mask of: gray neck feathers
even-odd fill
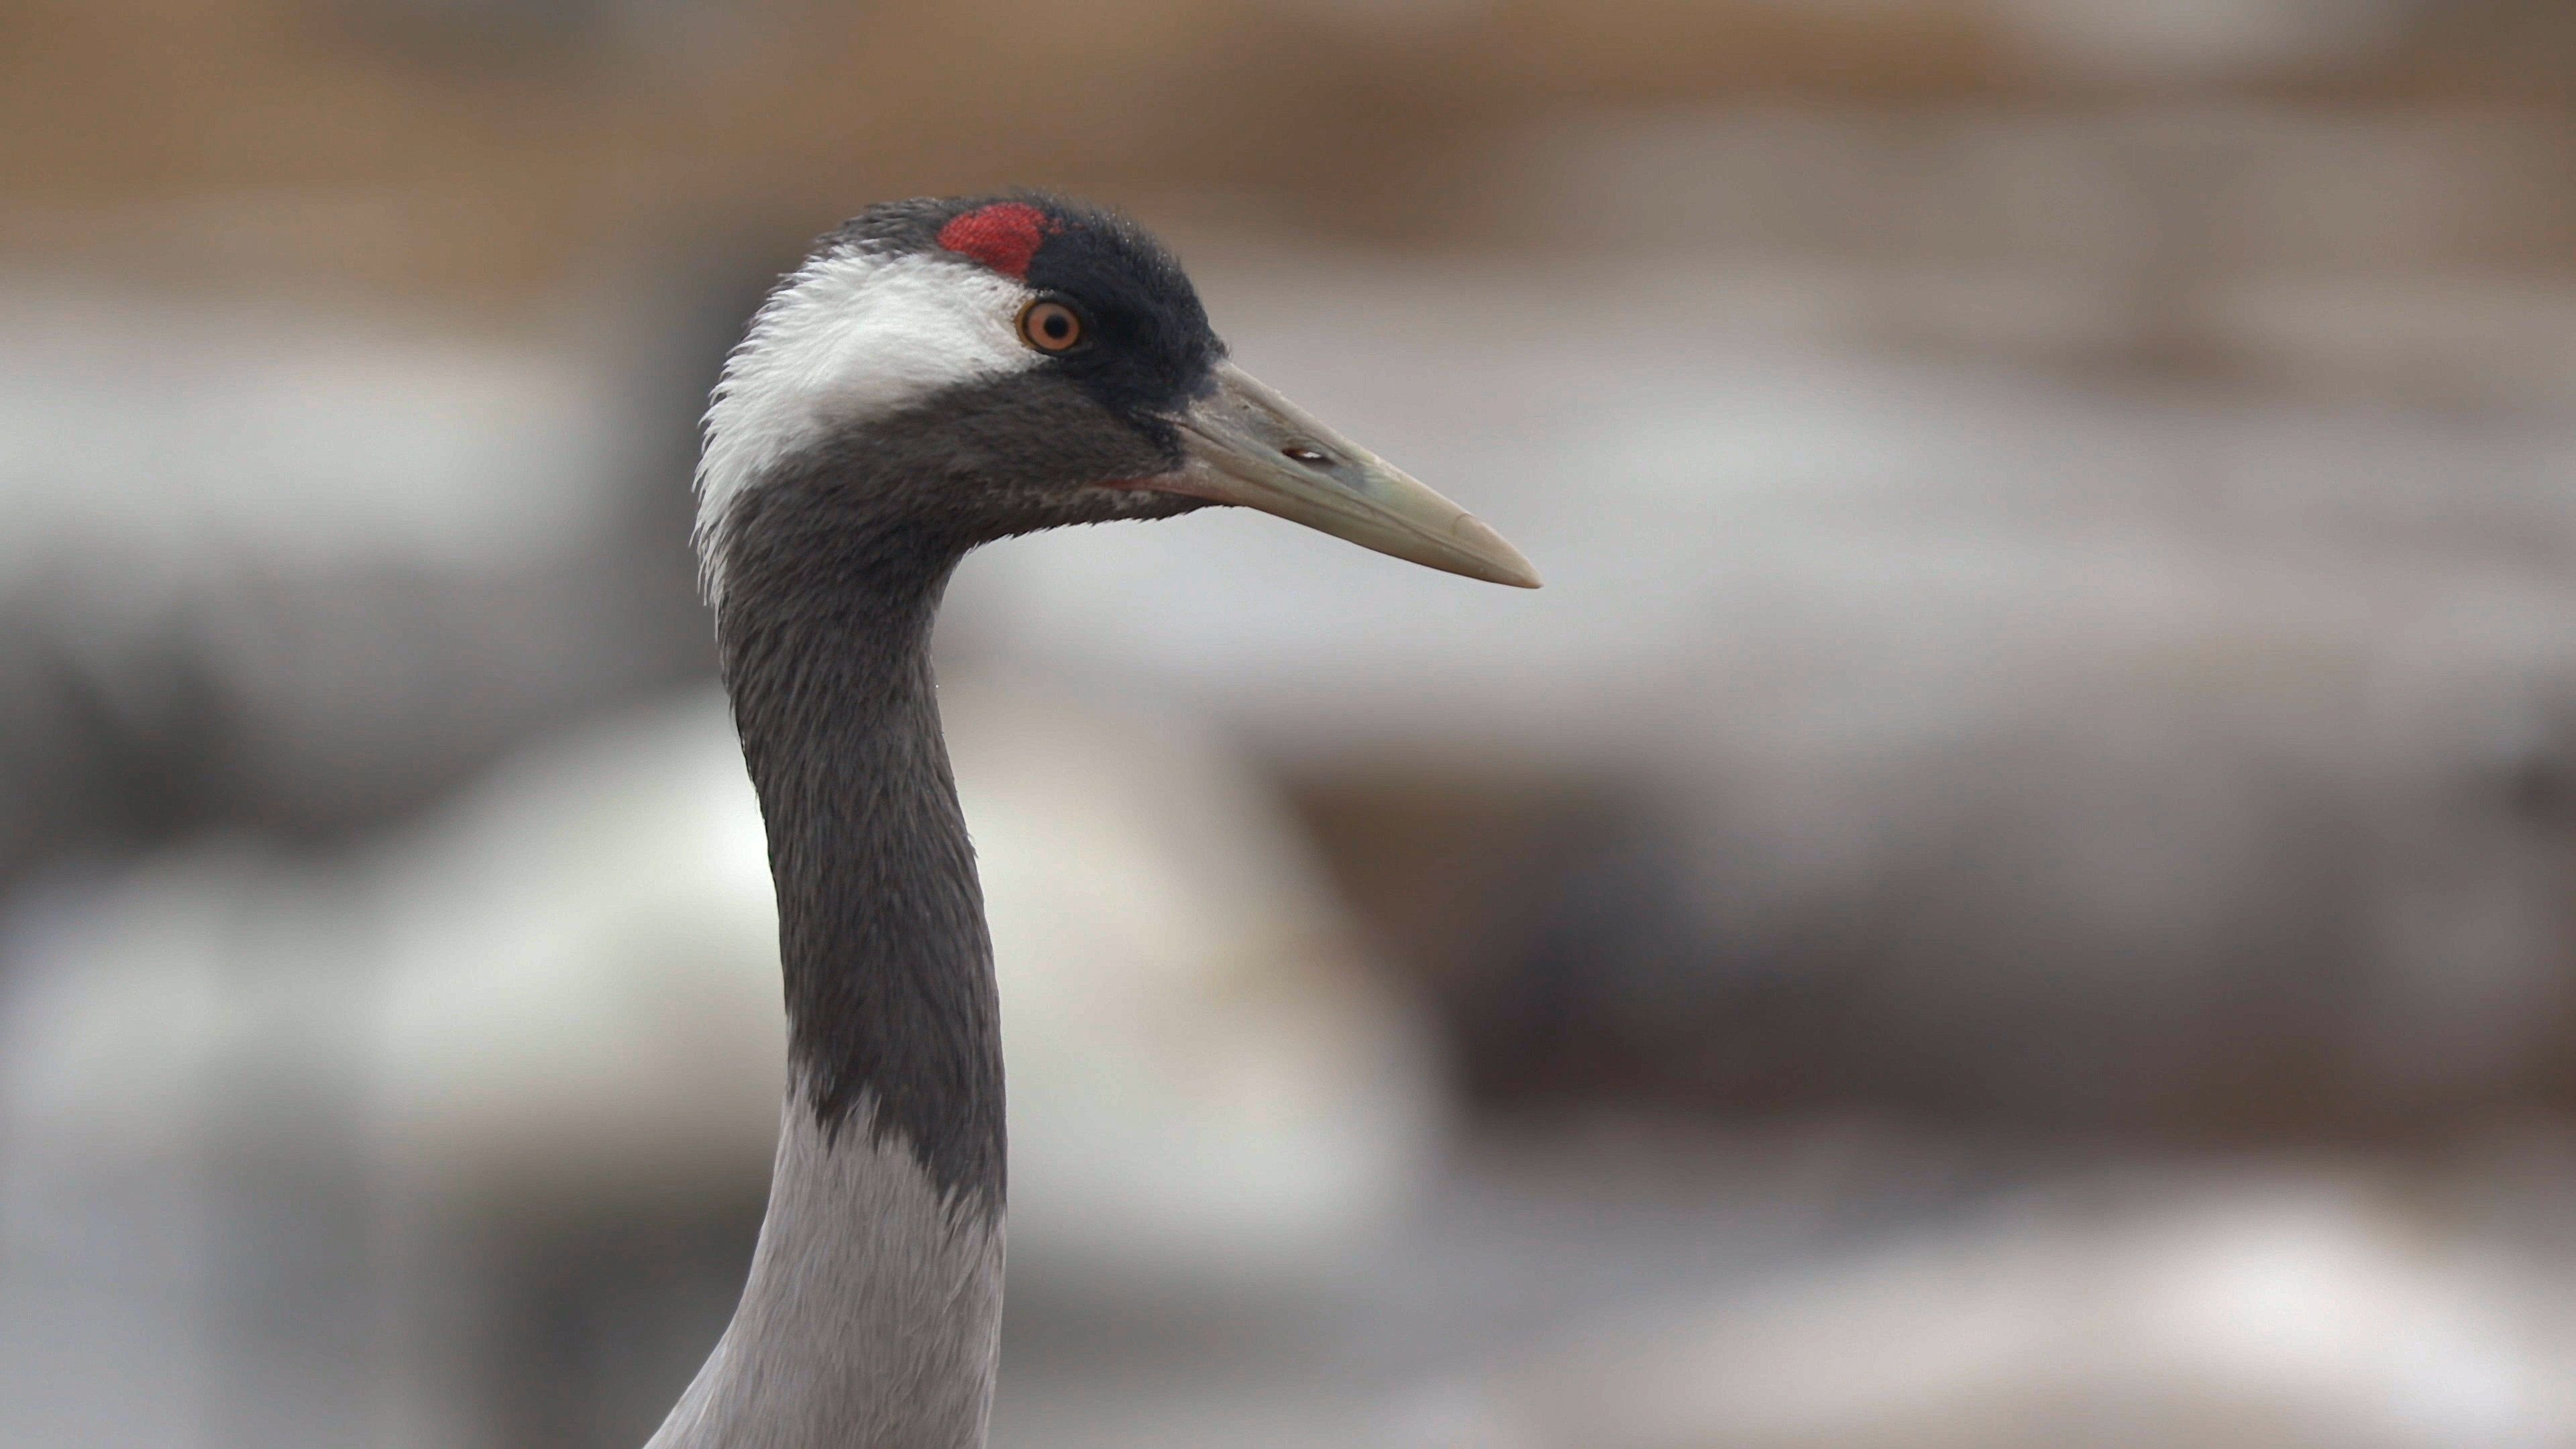
[[[768,1214],[737,1318],[651,1449],[821,1449],[821,1445],[959,1449],[982,1444],[1000,1310],[1004,1143],[1003,1079],[991,951],[973,860],[939,725],[927,647],[942,588],[968,543],[853,511],[846,490],[791,476],[737,499],[727,520],[719,644],[747,762],[763,811],[779,910],[791,1077]]]
[[[762,805],[778,901],[791,1059],[803,1098],[831,1139],[855,1128],[879,1143],[900,1138],[960,1205],[995,1215],[1003,1200],[1003,1078],[991,950],[975,869],[939,722],[929,659],[932,618],[963,545],[805,505],[805,490],[775,486],[742,501],[732,531],[719,643],[749,770]]]

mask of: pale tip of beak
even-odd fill
[[[1482,566],[1476,576],[1491,582],[1527,589],[1539,589],[1542,583],[1534,567],[1518,550],[1487,524],[1472,515],[1460,515],[1452,530],[1458,544]]]

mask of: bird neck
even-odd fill
[[[789,1034],[790,1080],[771,1196],[743,1300],[721,1343],[652,1449],[754,1444],[785,1449],[848,1444],[964,1449],[984,1443],[1001,1300],[1004,1111],[997,1001],[980,892],[937,714],[929,657],[930,624],[959,551],[865,530],[826,540],[781,536],[752,519],[733,535],[718,633],[736,719],[764,817],[777,898]]]
[[[908,1147],[944,1192],[985,1213],[999,1213],[1003,1192],[1003,1080],[991,949],[977,876],[938,715],[929,651],[932,622],[955,555],[889,546],[869,566],[770,605],[779,589],[755,567],[738,571],[728,589],[720,643],[746,761],[762,808],[776,893],[795,1096],[830,1142],[849,1136]]]

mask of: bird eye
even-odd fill
[[[1082,341],[1084,330],[1080,316],[1064,302],[1041,298],[1025,307],[1019,316],[1019,331],[1024,341],[1034,349],[1048,353],[1063,353]]]

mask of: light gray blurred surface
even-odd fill
[[[1173,675],[1280,748],[1315,750],[1433,740],[1486,749],[1649,746],[1718,747],[1739,731],[1770,738],[1823,715],[1907,738],[2017,705],[1997,676],[2062,693],[2059,677],[2087,666],[2131,672],[2197,644],[2342,653],[2385,674],[2452,644],[2547,658],[2563,562],[2576,544],[2576,428],[2548,410],[2462,416],[2451,408],[2259,395],[1802,345],[1744,321],[1702,277],[1586,266],[1404,263],[1351,269],[1256,252],[1201,264],[1240,361],[1528,540],[1549,587],[1506,598],[1336,550],[1237,513],[1012,542],[963,577],[952,630],[1052,660]]]
[[[424,806],[516,745],[582,714],[701,674],[708,654],[679,539],[646,532],[675,510],[646,492],[673,487],[663,422],[635,416],[639,397],[657,394],[659,354],[613,355],[571,336],[547,342],[444,330],[403,312],[172,297],[35,274],[0,286],[0,501],[13,521],[0,542],[0,888],[59,864],[204,830],[247,827],[327,842]]]

